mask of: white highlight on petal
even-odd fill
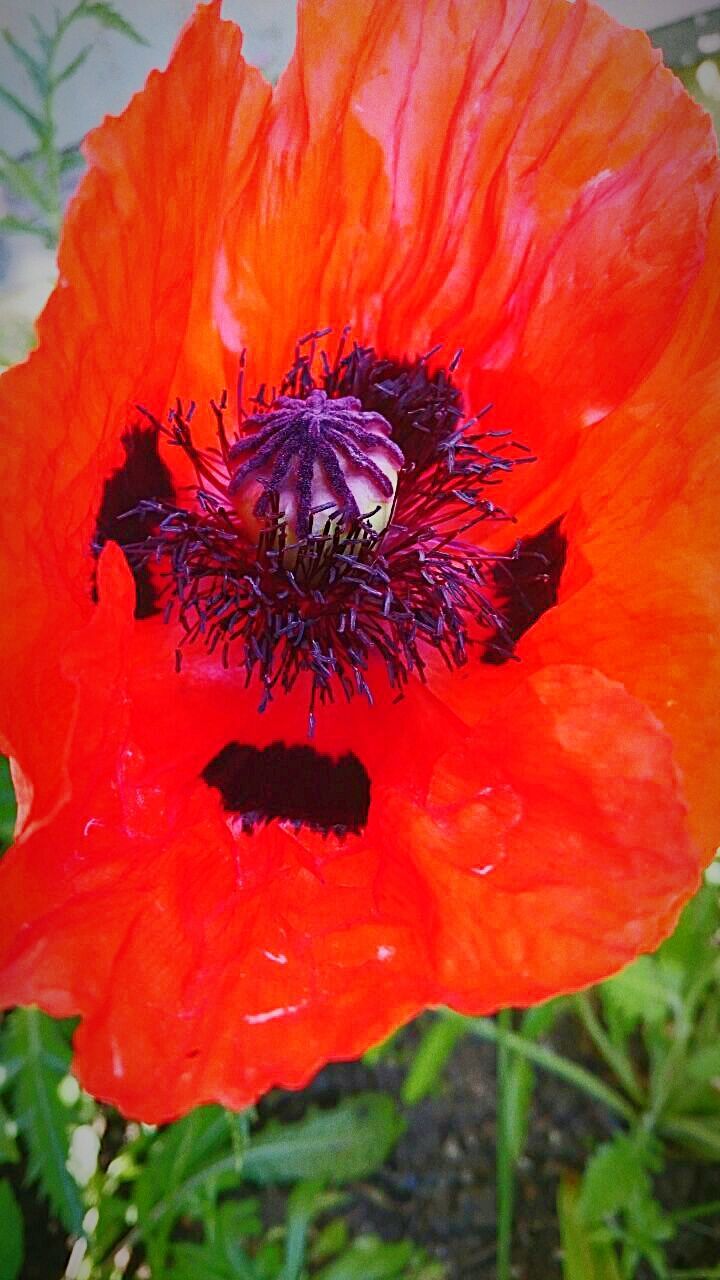
[[[601,406],[593,407],[591,406],[581,414],[580,422],[582,427],[590,427],[603,420],[612,410],[612,406]]]
[[[111,1054],[112,1068],[114,1076],[120,1078],[124,1075],[124,1066],[119,1044],[113,1036],[111,1043]]]
[[[243,341],[239,323],[232,311],[227,300],[230,278],[227,257],[223,249],[218,254],[216,271],[213,280],[212,299],[212,314],[223,342],[227,348],[239,354],[243,347]]]
[[[273,1009],[256,1014],[251,1014],[245,1015],[244,1019],[247,1023],[252,1025],[263,1024],[282,1017],[289,1014],[293,1014],[300,1011],[305,1007],[307,1002],[301,1002],[300,1004],[277,1007]]]

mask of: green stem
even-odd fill
[[[668,1280],[720,1280],[720,1268],[714,1268],[708,1271],[705,1267],[696,1269],[682,1269],[672,1270],[667,1273]]]
[[[720,1214],[720,1200],[716,1200],[670,1212],[670,1217],[677,1223],[682,1223],[694,1220],[715,1214]]]
[[[497,1042],[497,1096],[496,1181],[497,1209],[496,1213],[497,1233],[497,1280],[511,1280],[511,1263],[513,1216],[515,1192],[515,1174],[512,1148],[510,1079],[512,1071],[513,1050],[506,1037],[512,1035],[512,1010],[506,1009],[499,1013],[497,1021],[502,1033]]]
[[[482,1039],[498,1044],[502,1042],[541,1068],[557,1076],[602,1103],[612,1111],[630,1123],[634,1123],[637,1118],[636,1110],[619,1092],[604,1083],[589,1071],[545,1046],[527,1040],[521,1035],[503,1028],[490,1018],[462,1018],[468,1030]],[[448,1012],[447,1017],[462,1017]]]
[[[596,1014],[590,998],[585,992],[575,997],[575,1006],[581,1021],[596,1048],[622,1085],[629,1097],[641,1107],[644,1103],[643,1091],[635,1075],[631,1062],[622,1051],[613,1043]]]
[[[671,1116],[663,1119],[660,1128],[664,1136],[686,1145],[703,1147],[706,1154],[717,1160],[720,1156],[720,1132],[704,1123],[702,1117],[684,1116]]]

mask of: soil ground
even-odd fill
[[[447,1266],[449,1280],[495,1280],[495,1053],[493,1047],[468,1037],[458,1045],[447,1067],[440,1092],[406,1111],[408,1127],[389,1161],[377,1175],[354,1188],[347,1218],[353,1232],[375,1232],[387,1240],[410,1238]],[[581,1171],[596,1144],[612,1136],[617,1123],[605,1108],[554,1077],[538,1072],[526,1148],[518,1174],[513,1256],[515,1280],[561,1280],[560,1244],[556,1213],[558,1179],[567,1171]],[[329,1104],[363,1089],[383,1089],[397,1097],[419,1032],[411,1027],[402,1035],[396,1054],[372,1067],[356,1063],[327,1067],[301,1097],[274,1095],[271,1108],[289,1118],[299,1116],[309,1101]],[[720,1199],[720,1175],[717,1166],[679,1159],[668,1165],[657,1186],[661,1200],[669,1209]],[[708,1269],[720,1263],[720,1218],[688,1224],[667,1251],[672,1267]],[[599,1067],[591,1052],[579,1052],[575,1022],[562,1022],[553,1037],[554,1046],[597,1072]],[[642,1268],[635,1280],[653,1280],[651,1270]]]
[[[493,1047],[468,1037],[456,1047],[438,1092],[405,1112],[408,1126],[390,1159],[374,1177],[350,1187],[346,1216],[352,1233],[373,1232],[390,1241],[409,1238],[447,1266],[448,1280],[495,1280],[495,1056]],[[568,1170],[581,1171],[593,1146],[612,1135],[615,1122],[604,1108],[553,1077],[538,1072],[526,1151],[519,1168],[513,1255],[515,1280],[562,1280],[555,1202],[559,1177]],[[330,1105],[366,1089],[380,1089],[398,1097],[419,1033],[416,1025],[400,1035],[388,1056],[371,1067],[360,1062],[329,1066],[300,1094],[275,1092],[260,1105],[260,1116],[299,1120],[308,1105]],[[43,1205],[22,1187],[20,1168],[12,1172],[27,1221],[26,1261],[21,1280],[60,1280],[68,1258],[62,1231],[46,1217]],[[720,1198],[719,1168],[679,1159],[669,1164],[659,1182],[659,1195],[669,1209]],[[708,1270],[720,1261],[720,1220],[705,1219],[686,1226],[668,1251],[671,1266]],[[553,1035],[554,1046],[598,1071],[597,1061],[576,1042],[576,1025],[568,1019]],[[263,1194],[267,1225],[285,1220],[285,1193],[269,1190]],[[650,1270],[641,1270],[635,1280],[653,1280]]]

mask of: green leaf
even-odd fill
[[[535,1082],[535,1069],[528,1060],[520,1055],[513,1055],[507,1086],[507,1101],[508,1133],[512,1160],[515,1164],[522,1156],[526,1141]],[[548,1034],[568,1004],[567,998],[559,996],[525,1012],[522,1017],[520,1030],[524,1040],[536,1042]]]
[[[320,1194],[322,1190],[322,1182],[316,1181],[300,1182],[293,1190],[288,1201],[285,1247],[285,1259],[282,1273],[278,1280],[301,1280],[305,1260],[309,1228],[313,1218],[320,1208]]]
[[[134,26],[117,11],[113,5],[105,0],[82,0],[73,13],[71,18],[91,18],[97,21],[103,27],[120,32],[136,43],[145,45],[147,42]]]
[[[0,232],[11,234],[30,234],[40,237],[49,247],[52,243],[51,234],[47,228],[41,224],[10,215],[0,216]]]
[[[52,207],[52,203],[49,199],[46,191],[27,163],[16,160],[0,148],[0,180],[21,198],[29,201],[45,211],[49,211]]]
[[[0,101],[22,117],[41,142],[45,141],[47,134],[46,124],[5,87],[0,84]]]
[[[650,1186],[648,1164],[650,1148],[635,1138],[624,1134],[598,1147],[588,1162],[583,1176],[578,1208],[588,1225],[600,1224],[606,1216],[624,1209],[633,1196],[639,1192],[648,1193]]]
[[[412,1257],[414,1250],[413,1245],[407,1241],[390,1244],[383,1243],[378,1237],[368,1235],[358,1237],[342,1255],[320,1271],[316,1280],[397,1280],[401,1280]]]
[[[709,1158],[720,1162],[720,1121],[714,1117],[688,1116],[678,1116],[672,1115],[663,1120],[662,1129],[663,1135],[679,1141],[693,1152],[699,1152],[703,1158]]]
[[[562,996],[547,1000],[540,1004],[529,1009],[523,1013],[521,1021],[521,1032],[525,1038],[536,1041],[547,1036],[554,1027],[558,1019],[569,1007],[569,997]]]
[[[54,42],[52,38],[45,30],[42,25],[34,14],[30,14],[29,17],[35,33],[36,40],[46,59],[46,60],[52,56],[54,46]]]
[[[325,1262],[339,1253],[347,1247],[349,1234],[347,1223],[341,1218],[334,1218],[318,1231],[312,1246],[311,1255],[313,1263]]]
[[[365,1176],[381,1166],[403,1130],[404,1125],[391,1098],[380,1093],[366,1093],[347,1100],[332,1110],[312,1112],[295,1124],[272,1124],[250,1142],[245,1154],[243,1173],[248,1179],[262,1184],[287,1183],[306,1178],[321,1178],[338,1184]]]
[[[92,46],[88,45],[78,53],[78,55],[59,72],[53,79],[53,88],[56,88],[75,74],[84,63],[92,50]]]
[[[201,1244],[176,1243],[172,1245],[170,1273],[174,1280],[232,1280],[261,1280],[249,1253],[243,1248],[242,1240],[260,1235],[262,1227],[258,1212],[258,1202],[254,1197],[241,1200],[231,1200],[221,1203],[210,1233],[207,1222],[204,1224],[206,1240]]]
[[[164,1274],[169,1237],[174,1223],[181,1212],[192,1208],[193,1196],[199,1189],[212,1194],[220,1189],[220,1182],[212,1177],[211,1168],[217,1161],[217,1156],[229,1152],[230,1134],[223,1109],[215,1105],[197,1109],[159,1134],[150,1148],[149,1160],[136,1182],[133,1200],[138,1212],[138,1229],[145,1240],[151,1269],[159,1275]],[[232,1183],[237,1180],[236,1170],[228,1168],[224,1171]],[[205,1171],[207,1176],[198,1180],[197,1176]]]
[[[0,1163],[6,1164],[19,1162],[20,1154],[15,1137],[17,1125],[1,1102],[0,1105]]]
[[[60,154],[60,170],[62,174],[84,167],[85,161],[83,155],[77,148],[68,148]]]
[[[0,1233],[0,1280],[18,1280],[24,1259],[24,1226],[21,1212],[10,1183],[4,1179],[0,1181],[0,1222],[2,1226]]]
[[[361,1059],[364,1064],[371,1067],[390,1056],[395,1049],[402,1029],[401,1028],[392,1032],[381,1041],[374,1045],[363,1054]]]
[[[62,1103],[58,1095],[58,1086],[69,1070],[71,1052],[62,1025],[38,1010],[31,1008],[14,1010],[7,1018],[3,1030],[3,1059],[11,1079],[10,1090],[18,1131],[28,1151],[28,1181],[37,1185],[49,1201],[53,1212],[70,1233],[79,1235],[84,1211],[78,1188],[65,1166],[68,1156],[68,1128],[74,1112]]]
[[[224,1116],[230,1137],[236,1161],[236,1167],[239,1174],[242,1170],[245,1153],[250,1139],[251,1111],[235,1112],[224,1108]]]
[[[564,1280],[623,1280],[615,1250],[609,1242],[598,1242],[593,1239],[579,1207],[579,1188],[575,1179],[565,1178],[560,1185],[557,1206],[562,1248],[562,1264]]]
[[[460,1021],[445,1019],[441,1013],[435,1017],[424,1031],[410,1068],[402,1087],[401,1096],[405,1105],[414,1105],[436,1089],[448,1062],[458,1041],[465,1037],[468,1033]]]
[[[626,1207],[622,1232],[623,1240],[623,1262],[627,1272],[634,1275],[640,1260],[645,1259],[659,1277],[666,1278],[668,1271],[664,1245],[676,1234],[676,1226],[648,1189],[647,1193],[633,1196]]]
[[[13,36],[7,29],[3,29],[2,34],[4,39],[16,58],[23,66],[35,86],[40,97],[44,98],[48,89],[47,75],[45,66],[34,58]]]
[[[689,1055],[686,1061],[686,1070],[690,1079],[704,1083],[720,1081],[720,1044],[707,1046]]]
[[[673,993],[663,980],[663,976],[654,958],[649,956],[641,956],[609,981],[604,982],[599,988],[609,1025],[628,1035],[641,1023],[657,1027],[663,1023],[673,1005]]]
[[[656,958],[662,969],[673,971],[680,974],[685,985],[693,984],[696,980],[700,969],[712,966],[717,958],[717,949],[712,940],[720,924],[720,910],[717,890],[705,885],[686,906],[671,937],[664,942],[656,954]]]
[[[173,1280],[196,1280],[200,1277],[204,1280],[259,1280],[259,1276],[251,1257],[246,1253],[236,1254],[233,1263],[229,1262],[223,1250],[222,1242],[217,1241],[212,1244],[200,1244],[178,1243],[172,1247],[172,1262],[170,1272]]]
[[[9,762],[6,758],[0,756],[0,853],[12,841],[14,830],[16,814],[16,807],[14,790],[10,773]]]

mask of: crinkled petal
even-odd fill
[[[499,716],[496,707],[475,726],[459,752],[452,751],[437,765],[426,808],[415,811],[400,799],[396,819],[401,851],[407,851],[434,899],[435,917],[431,945],[438,998],[464,1011],[477,1013],[504,1005],[523,1005],[597,981],[659,942],[698,883],[699,855],[688,834],[686,808],[670,739],[656,719],[620,685],[585,666],[557,665],[530,675],[504,702]]]
[[[481,6],[458,0],[343,3],[339,0],[305,0],[300,5],[297,51],[277,88],[266,130],[260,181],[240,198],[227,224],[219,282],[228,346],[249,346],[260,377],[278,378],[289,360],[296,337],[319,326],[353,324],[357,337],[387,353],[412,354],[438,343],[466,348],[464,367],[517,375],[548,400],[531,442],[600,417],[621,401],[669,340],[685,295],[702,262],[709,206],[719,186],[711,124],[661,62],[643,34],[622,29],[597,6],[563,0],[489,0]]]
[[[72,209],[60,259],[63,279],[40,324],[40,350],[0,390],[12,446],[12,484],[29,498],[7,539],[23,657],[13,640],[3,653],[18,760],[34,818],[0,868],[0,998],[81,1015],[77,1066],[85,1086],[145,1120],[164,1120],[210,1098],[241,1107],[273,1084],[300,1086],[323,1061],[354,1055],[425,1005],[444,1001],[470,1012],[529,1002],[597,980],[661,939],[697,883],[700,856],[688,833],[686,793],[704,821],[709,736],[691,730],[718,679],[711,671],[715,538],[707,486],[717,467],[710,443],[716,240],[703,270],[709,209],[719,181],[709,125],[637,33],[624,32],[585,0],[383,2],[304,0],[296,56],[274,95],[241,62],[239,33],[220,22],[217,3],[197,10],[167,73],[155,76],[123,116],[92,135],[90,170]],[[201,772],[226,744],[306,743],[308,705],[299,689],[258,714],[256,688],[245,689],[198,647],[172,672],[175,635],[158,617],[133,620],[134,587],[122,552],[110,544],[98,561],[98,608],[89,605],[92,529],[104,480],[120,459],[119,438],[135,399],[162,416],[173,395],[204,397],[232,384],[241,347],[250,346],[254,381],[279,379],[303,331],[349,323],[384,356],[465,344],[465,388],[473,405],[496,399],[497,418],[542,455],[515,488],[524,531],[563,514],[570,547],[558,601],[519,644],[519,662],[417,681],[401,701],[383,685],[372,708],[359,696],[318,716],[317,751],[357,753],[372,782],[370,817],[362,833],[339,841],[272,823],[248,835]],[[674,332],[695,317],[693,336]]]
[[[139,417],[138,402],[160,417],[181,388],[176,371],[187,344],[218,387],[222,374],[217,335],[209,322],[207,251],[222,218],[224,183],[230,179],[236,196],[271,91],[257,72],[243,63],[240,29],[219,19],[219,3],[202,6],[180,40],[168,72],[154,73],[120,118],[107,120],[84,144],[90,167],[68,212],[59,253],[60,281],[38,324],[38,350],[0,380],[0,415],[3,425],[3,473],[6,492],[0,541],[3,579],[1,693],[4,748],[15,757],[33,795],[35,820],[50,810],[66,785],[66,733],[72,718],[73,692],[58,670],[67,635],[90,617],[91,544],[105,480],[124,459],[120,436]]]

